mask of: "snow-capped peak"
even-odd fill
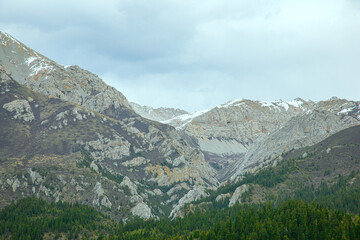
[[[290,107],[297,108],[304,110],[304,109],[303,105],[305,101],[301,99],[298,98],[290,101],[284,101],[280,99],[279,100],[271,101],[262,101],[258,102],[260,103],[262,107],[271,107],[275,109],[280,110],[279,106],[280,107],[286,110],[287,111],[288,111]]]
[[[176,129],[182,129],[188,124],[195,118],[211,110],[208,109],[206,110],[196,111],[196,112],[188,114],[184,114],[164,121],[161,121],[161,123],[168,124],[175,122],[181,122],[181,125],[176,127]]]
[[[220,108],[227,108],[231,106],[239,106],[244,103],[243,102],[244,99],[235,99],[233,100],[232,100],[220,105],[220,106],[217,107]]]

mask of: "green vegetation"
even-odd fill
[[[330,186],[323,181],[317,189],[312,185],[303,187],[296,191],[294,195],[294,199],[307,201],[309,202],[315,199],[319,202],[318,203],[329,208],[353,213],[360,214],[360,189],[357,182],[352,182],[352,179],[358,172],[353,171],[348,177],[338,176],[338,181],[334,184]]]
[[[294,160],[288,160],[290,161],[285,161],[280,163],[278,167],[275,168],[271,167],[260,170],[257,174],[254,175],[250,174],[246,174],[243,183],[253,183],[258,184],[264,187],[273,187],[278,184],[285,181],[288,177],[293,171],[297,170],[297,168],[296,164]]]
[[[90,236],[101,233],[103,231],[109,231],[114,224],[109,218],[98,212],[93,208],[79,204],[59,203],[52,203],[50,204],[43,200],[34,198],[26,198],[18,201],[16,204],[12,204],[3,209],[0,213],[0,233],[3,239],[41,239],[44,235],[44,233],[53,233],[59,238],[63,232],[67,238],[77,238],[81,232],[81,236]]]
[[[360,219],[358,215],[354,217],[343,212],[330,210],[313,201],[311,204],[301,201],[289,200],[275,208],[271,203],[260,205],[237,205],[230,209],[215,209],[205,212],[196,211],[181,219],[172,220],[167,219],[155,220],[147,220],[135,219],[125,224],[116,223],[92,208],[78,204],[60,203],[48,203],[43,200],[32,198],[26,198],[8,206],[0,212],[0,234],[2,239],[40,239],[45,236],[52,236],[55,240],[63,237],[67,239],[360,239]]]
[[[94,160],[94,159],[90,153],[95,151],[92,146],[89,146],[89,151],[84,150],[80,150],[81,156],[82,157],[76,160],[76,166],[79,168],[90,168],[91,162],[95,161]],[[99,165],[97,165],[98,167],[99,173],[103,176],[119,184],[123,181],[124,176],[119,174],[109,172],[108,170],[104,168]]]
[[[81,168],[86,167],[90,167],[91,162],[94,160],[93,157],[92,157],[90,152],[83,150],[79,151],[81,152],[81,158],[79,159],[77,159],[76,163],[77,167]]]
[[[233,184],[228,184],[221,187],[214,191],[210,191],[210,196],[206,198],[199,201],[204,202],[210,201],[215,204],[219,205],[219,203],[215,203],[215,199],[218,195],[228,193],[234,192],[236,188],[244,184],[257,184],[264,187],[269,188],[276,186],[278,184],[283,182],[288,179],[289,175],[298,169],[295,160],[290,160],[288,161],[283,161],[279,163],[277,167],[268,167],[261,170],[254,175],[249,173],[245,174],[243,178],[237,182]],[[245,193],[248,195],[250,193]],[[222,205],[223,207],[226,205]]]

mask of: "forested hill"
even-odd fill
[[[220,210],[216,209],[205,212],[196,211],[183,218],[172,221],[167,219],[159,220],[147,220],[136,219],[124,224],[115,222],[90,207],[77,204],[59,203],[48,203],[43,200],[32,198],[26,198],[8,206],[0,212],[0,233],[2,239],[129,239],[360,239],[360,219],[358,215],[353,216],[339,211],[330,211],[315,202],[310,204],[302,201],[289,200],[277,207],[267,204],[254,206],[242,205],[237,205],[232,208]]]

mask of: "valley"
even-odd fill
[[[64,66],[42,55],[6,33],[0,31],[0,199],[2,235],[3,239],[19,239],[11,225],[13,210],[26,219],[26,208],[35,209],[29,222],[16,221],[17,228],[27,224],[37,225],[33,220],[44,217],[45,229],[25,230],[23,234],[33,239],[46,236],[50,239],[64,238],[99,239],[237,239],[257,239],[285,237],[292,239],[304,229],[304,240],[316,233],[320,239],[342,236],[346,239],[356,239],[360,234],[359,220],[360,160],[360,102],[333,97],[327,100],[315,101],[298,98],[291,101],[264,101],[244,99],[232,100],[211,109],[190,113],[184,110],[171,108],[154,108],[129,102],[123,94],[107,84],[98,76],[77,66]],[[330,223],[339,228],[310,229],[314,221],[303,222],[295,227],[281,220],[285,213],[297,214],[302,208],[301,217],[316,216],[325,227]],[[241,235],[242,223],[257,224],[255,228]],[[73,219],[80,215],[91,220],[79,223]],[[63,219],[64,225],[57,222],[56,218]],[[66,216],[66,210],[75,215]],[[266,227],[262,221],[269,221]]]

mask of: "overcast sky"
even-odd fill
[[[131,101],[155,107],[163,106],[180,108],[190,111],[207,109],[233,99],[242,98],[261,100],[291,99],[299,97],[315,100],[327,99],[333,96],[360,101],[360,1],[354,0],[185,0],[70,0],[55,1],[43,0],[0,0],[0,28],[44,55],[64,65],[78,65],[96,74],[123,93]]]

